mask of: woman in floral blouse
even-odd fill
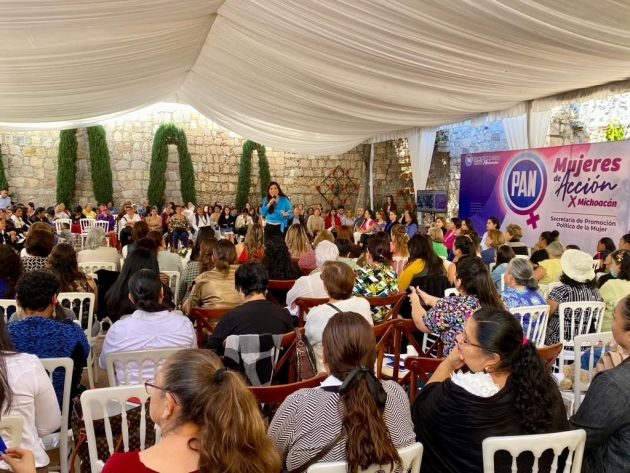
[[[496,287],[493,283],[488,268],[479,257],[465,256],[456,263],[456,273],[455,286],[459,292],[457,296],[438,298],[416,288],[411,292],[410,297],[412,308],[412,317],[418,329],[427,333],[438,333],[444,343],[444,356],[448,355],[456,343],[455,337],[462,332],[465,321],[477,310],[483,307],[490,307],[503,310],[506,308],[497,291]],[[426,306],[432,306],[428,312],[421,306],[420,297]]]
[[[181,205],[175,205],[175,214],[168,219],[168,228],[172,235],[172,244],[171,251],[176,250],[180,240],[182,244],[182,248],[186,248],[188,240],[188,231],[190,224],[187,218],[183,215],[182,211],[183,209]]]
[[[375,296],[385,297],[398,291],[397,277],[396,273],[392,268],[392,253],[389,247],[389,244],[378,238],[372,238],[367,245],[366,260],[368,264],[364,267],[358,267],[356,270],[355,286],[353,290],[353,295],[366,297]],[[391,306],[379,306],[372,309],[373,317],[375,323],[380,323],[385,315],[391,310]]]

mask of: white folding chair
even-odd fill
[[[517,457],[522,453],[527,451],[532,452],[535,457],[532,473],[539,472],[538,461],[546,450],[552,450],[555,456],[550,471],[556,473],[558,458],[567,447],[569,450],[564,473],[580,473],[582,465],[586,434],[585,430],[574,430],[569,431],[548,434],[513,436],[494,437],[486,438],[482,443],[484,473],[495,473],[494,457],[496,452],[506,451],[512,455],[512,471],[517,472]]]
[[[495,268],[496,267],[496,263],[492,262],[494,263],[490,263],[488,267],[489,268],[489,272],[492,273],[492,272]]]
[[[457,296],[459,295],[459,291],[455,288],[449,288],[445,290],[444,297]]]
[[[515,258],[526,259],[524,260],[529,260],[529,256],[525,255],[515,255]]]
[[[595,361],[594,357],[595,353],[595,348],[601,349],[601,356],[607,351],[614,342],[612,332],[602,332],[592,334],[578,335],[574,337],[574,354],[575,358],[574,365],[574,381],[573,385],[574,395],[574,411],[577,412],[582,400],[582,392],[587,390],[595,374],[596,374],[594,369]],[[581,377],[581,353],[588,351],[588,384],[582,384]]]
[[[401,471],[412,473],[419,473],[420,469],[423,452],[423,445],[417,441],[411,445],[399,449],[398,452],[402,462],[402,467]],[[307,473],[347,473],[347,464],[344,460],[339,462],[324,462],[316,463],[307,469]],[[389,465],[373,465],[364,470],[360,470],[361,473],[376,473],[382,471],[386,473],[391,473],[396,470]]]
[[[501,274],[500,285],[500,289],[502,293],[505,289],[505,273]]]
[[[97,337],[92,337],[91,333],[93,324],[94,310],[96,300],[94,293],[80,292],[66,292],[59,294],[57,299],[59,303],[69,302],[70,308],[74,310],[74,301],[78,302],[78,321],[80,326],[83,318],[84,307],[88,303],[88,315],[87,326],[84,330],[90,346],[90,352],[88,356],[87,363],[88,377],[90,389],[94,389],[95,385],[98,381],[98,374],[97,359],[94,352],[94,348]]]
[[[563,349],[560,353],[558,359],[558,371],[562,374],[565,360],[574,360],[573,343],[573,337],[580,335],[586,335],[594,324],[596,332],[600,332],[606,305],[604,302],[586,301],[588,302],[573,302],[561,303],[558,308],[559,324],[559,339],[563,344]],[[570,320],[569,330],[565,330],[565,311],[569,311]]]
[[[109,262],[85,262],[81,263],[78,263],[78,267],[80,271],[87,275],[94,277],[96,272],[101,269],[105,269],[111,271],[116,271],[117,269],[115,263]]]
[[[56,231],[57,235],[60,235],[61,231],[63,230],[62,225],[64,224],[68,224],[70,229],[72,225],[72,220],[68,218],[61,218],[54,221]],[[67,242],[70,243],[72,242]]]
[[[160,271],[165,274],[169,277],[169,285],[173,292],[173,302],[177,308],[178,302],[178,295],[181,275],[180,275],[179,271]]]
[[[83,250],[86,239],[88,234],[90,230],[94,227],[96,220],[92,218],[80,218],[81,235],[80,233],[81,241],[81,250]]]
[[[23,429],[23,418],[19,416],[3,416],[0,420],[0,431],[4,440],[8,447],[21,447],[21,440]]]
[[[114,441],[110,420],[112,403],[117,403],[122,417],[121,423],[124,453],[129,451],[129,428],[126,409],[128,400],[135,403],[139,400],[142,407],[140,425],[140,450],[144,450],[146,442],[147,421],[146,404],[150,396],[143,385],[125,386],[102,388],[83,392],[81,396],[81,403],[90,459],[91,471],[97,473],[102,470],[104,463],[98,456],[93,422],[97,417],[93,413],[98,412],[102,413],[98,418],[103,418],[106,432],[106,438],[110,455],[114,453]]]
[[[549,286],[545,284],[539,284],[539,287],[537,292],[546,300],[549,294]]]
[[[422,342],[422,348],[425,353],[426,353],[433,344],[440,338],[439,334],[431,333],[423,333]]]
[[[123,352],[114,352],[106,354],[106,368],[110,386],[140,384],[155,379],[156,374],[166,358],[184,348],[166,348],[164,349],[147,350]],[[123,383],[119,382],[117,373],[122,373]],[[132,376],[138,377],[138,381],[133,384],[131,380]]]
[[[108,222],[104,220],[94,220],[93,224],[93,228],[95,228],[99,227],[103,229],[106,235],[108,235],[109,231],[109,222]],[[109,238],[106,238],[106,243],[109,248],[110,244]]]
[[[8,309],[13,308],[14,308],[17,313],[19,309],[15,300],[13,299],[0,299],[0,310],[5,319],[5,323],[7,323],[8,319],[7,313]]]
[[[510,311],[519,321],[523,327],[525,337],[533,343],[536,347],[540,347],[544,346],[546,330],[550,309],[550,305],[540,305],[536,306],[521,307],[509,309]],[[526,325],[523,323],[527,317]],[[537,323],[532,324],[532,320]]]
[[[550,282],[548,285],[548,290],[550,294],[551,292],[551,291],[557,287],[561,286],[562,284],[562,283],[558,281],[553,281],[555,282]]]
[[[599,260],[593,260],[592,265],[593,270],[595,270],[599,269],[601,262],[601,260],[597,259]]]
[[[60,466],[61,473],[68,473],[69,469],[68,460],[68,449],[69,439],[72,435],[68,428],[68,424],[70,404],[70,398],[73,370],[74,364],[72,358],[50,358],[46,359],[40,359],[41,364],[48,373],[52,383],[53,377],[53,372],[58,369],[63,369],[64,373],[63,394],[61,410],[61,427],[59,432],[50,434],[42,438],[43,443],[47,447],[46,450],[51,450],[59,446]]]

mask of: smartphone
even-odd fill
[[[6,454],[7,447],[3,439],[0,436],[0,453],[4,454],[5,452]]]

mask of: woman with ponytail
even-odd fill
[[[457,335],[457,344],[431,377],[412,404],[412,415],[417,438],[424,446],[422,473],[441,472],[483,472],[482,441],[489,437],[549,433],[563,431],[569,428],[563,401],[556,383],[538,354],[535,346],[524,337],[521,325],[510,312],[494,308],[482,308],[474,313],[466,322],[461,333]],[[495,471],[510,471],[512,459],[505,451],[495,455]],[[534,458],[532,454],[522,454],[518,459],[518,471],[531,471]],[[539,461],[539,471],[549,471],[552,459],[551,452],[546,452]],[[561,456],[558,471],[562,471],[565,458]],[[465,373],[459,371],[465,364],[471,372]]]
[[[476,256],[475,246],[471,238],[464,235],[456,237],[452,248],[453,254],[452,263],[457,263],[462,258],[468,256]],[[451,284],[455,284],[455,264],[451,264],[448,268],[447,273],[448,279]]]
[[[375,338],[370,324],[359,314],[352,312],[339,312],[331,318],[324,329],[322,338],[323,358],[326,371],[329,375],[319,388],[303,389],[289,396],[279,408],[269,428],[269,434],[282,457],[288,470],[306,471],[306,467],[315,462],[347,461],[349,473],[355,473],[374,464],[400,466],[400,459],[397,450],[413,443],[415,435],[411,421],[408,398],[403,389],[394,381],[378,382],[373,371],[377,356]],[[319,453],[326,453],[318,459]]]
[[[426,333],[438,333],[444,343],[444,355],[448,354],[454,347],[456,343],[456,335],[462,331],[465,321],[477,310],[483,307],[488,307],[496,309],[505,309],[506,307],[499,295],[495,285],[492,281],[488,268],[480,258],[468,256],[456,263],[455,286],[460,295],[441,298],[430,295],[416,287],[412,291],[409,296],[412,308],[412,317],[417,328]],[[432,306],[427,312],[420,302],[421,297],[426,306]]]
[[[140,452],[115,453],[103,467],[103,473],[117,473],[121,472],[150,473],[193,472],[206,473],[277,473],[281,467],[280,459],[271,442],[265,434],[265,425],[254,397],[248,390],[240,374],[225,370],[216,354],[203,350],[183,350],[168,358],[154,381],[144,383],[150,396],[150,418],[161,428],[162,440],[152,447]]]

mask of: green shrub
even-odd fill
[[[148,200],[150,204],[160,208],[164,205],[165,199],[166,177],[166,171],[168,155],[168,145],[173,144],[177,145],[179,160],[179,166],[181,185],[181,192],[184,203],[191,202],[196,203],[196,195],[194,177],[194,170],[191,157],[188,151],[186,136],[184,130],[177,128],[173,123],[167,123],[160,126],[156,132],[153,144],[150,168],[150,180],[148,190]]]
[[[614,141],[623,140],[624,138],[625,131],[623,126],[617,118],[613,119],[607,124],[605,132],[606,140],[609,141]]]
[[[77,165],[76,163],[78,143],[76,137],[77,129],[71,129],[60,131],[60,140],[58,152],[58,167],[56,183],[56,203],[63,202],[69,209],[75,200]]]
[[[240,209],[244,208],[249,199],[249,192],[251,181],[252,153],[257,145],[252,141],[248,140],[243,143],[243,149],[240,161],[239,171],[237,184],[236,201],[236,206]]]
[[[7,188],[8,190],[8,182],[6,178],[3,161],[2,158],[1,149],[0,151],[0,189],[4,189]]]
[[[112,173],[109,153],[106,138],[106,134],[104,126],[87,127],[87,132],[89,144],[92,183],[94,195],[97,203],[101,203],[105,204],[113,200],[113,194]]]
[[[259,179],[261,196],[263,199],[266,195],[266,191],[267,187],[271,181],[271,178],[268,160],[266,156],[266,148],[262,145],[258,145],[259,171]]]

